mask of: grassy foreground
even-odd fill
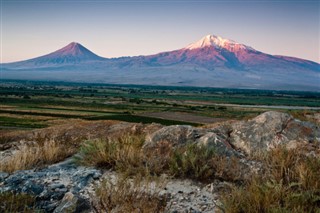
[[[96,199],[93,205],[97,212],[104,212],[100,209],[121,209],[125,212],[165,212],[165,206],[169,199],[158,191],[152,189],[151,185],[155,182],[160,185],[165,185],[165,180],[160,178],[164,174],[172,178],[191,179],[204,183],[209,183],[216,179],[230,183],[230,187],[225,188],[221,194],[219,207],[221,211],[230,213],[245,212],[320,212],[320,160],[317,154],[308,156],[302,148],[288,150],[281,147],[247,158],[260,163],[259,171],[250,175],[244,175],[243,164],[240,163],[240,159],[223,157],[217,154],[216,150],[190,145],[173,148],[166,143],[161,144],[154,150],[143,149],[144,141],[144,135],[136,134],[125,134],[112,138],[89,140],[78,144],[74,147],[69,143],[69,148],[66,144],[53,141],[45,145],[40,143],[26,148],[19,153],[9,162],[1,162],[1,170],[9,172],[53,163],[61,160],[74,153],[79,152],[74,159],[78,164],[114,170],[122,177],[114,182],[102,181],[101,185],[96,185],[95,194]],[[35,211],[34,198],[23,194],[1,193],[0,198],[1,202],[0,207],[4,212],[30,212]]]
[[[172,151],[169,147],[164,146],[151,153],[142,152],[143,140],[138,136],[127,136],[116,139],[91,141],[84,143],[80,150],[80,156],[76,160],[83,165],[90,165],[112,169],[124,174],[131,176],[141,175],[148,176],[160,175],[164,173],[176,178],[191,178],[200,181],[209,182],[216,178],[226,181],[233,182],[234,186],[224,192],[221,198],[221,202],[220,211],[229,213],[238,212],[320,212],[320,159],[313,156],[308,156],[300,149],[289,150],[279,147],[269,152],[262,153],[252,158],[262,164],[260,172],[254,175],[241,179],[242,169],[237,160],[232,164],[225,162],[230,162],[230,159],[219,157],[216,155],[215,150],[205,149],[190,145]]]

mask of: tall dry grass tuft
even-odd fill
[[[230,158],[223,156],[218,155],[214,147],[200,147],[195,144],[190,144],[173,150],[169,160],[169,173],[175,177],[184,178],[189,178],[204,182],[207,182],[215,178],[234,181],[240,178],[240,168],[239,159]]]
[[[127,177],[123,177],[119,178],[113,182],[109,180],[105,180],[98,186],[96,186],[95,192],[95,196],[93,196],[97,199],[92,202],[94,208],[96,212],[135,212],[139,213],[160,212],[164,212],[168,200],[165,195],[161,195],[160,190],[163,186],[163,181],[159,182],[155,182],[147,177],[142,177],[138,175],[131,179]]]
[[[113,138],[108,138],[104,140],[100,139],[91,140],[84,142],[80,148],[79,154],[75,157],[75,161],[80,164],[90,166],[95,166],[110,169],[115,169],[115,170],[127,173],[134,173],[145,172],[144,160],[143,153],[141,149],[144,141],[144,136],[138,135],[129,135],[125,134],[125,135],[119,137]]]
[[[223,211],[228,213],[239,212],[320,212],[320,159],[313,156],[308,156],[300,149],[290,150],[280,147],[257,157],[264,165],[264,172],[258,174],[253,177],[242,186],[232,188],[230,193],[225,193],[222,197]]]
[[[20,149],[16,150],[12,154],[1,160],[0,165],[0,170],[6,172],[11,173],[18,170],[22,170],[34,168],[43,166],[43,165],[55,163],[60,161],[72,155],[76,151],[68,145],[64,145],[55,141],[48,141],[43,143],[26,144],[20,147]]]

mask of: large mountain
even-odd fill
[[[298,90],[307,90],[320,91],[320,64],[310,61],[291,57],[271,55],[263,53],[243,44],[227,39],[212,35],[208,35],[182,49],[147,56],[125,57],[108,59],[98,56],[81,45],[74,42],[59,50],[44,56],[24,61],[12,63],[2,64],[2,78],[19,79],[56,80],[70,81],[129,84],[164,85],[199,86],[220,87]]]

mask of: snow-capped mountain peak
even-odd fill
[[[62,55],[79,56],[88,55],[86,54],[93,55],[93,53],[80,44],[76,42],[71,42],[71,43],[59,50],[53,53],[60,56]]]
[[[250,47],[243,44],[238,43],[232,40],[220,37],[221,36],[211,35],[206,35],[201,39],[191,44],[184,48],[185,49],[191,50],[208,47],[222,48],[227,49],[230,51],[238,51],[243,49],[252,50],[254,49]]]

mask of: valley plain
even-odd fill
[[[320,112],[320,94],[316,92],[279,91],[261,90],[228,89],[210,88],[182,87],[119,85],[93,84],[79,83],[28,81],[16,81],[8,80],[2,82],[0,90],[1,110],[0,125],[2,129],[36,128],[47,127],[59,122],[69,119],[98,120],[116,120],[141,123],[159,123],[164,125],[187,124],[198,126],[232,119],[238,120],[251,118],[267,110],[275,109],[292,114],[303,120],[316,119],[316,114]]]

